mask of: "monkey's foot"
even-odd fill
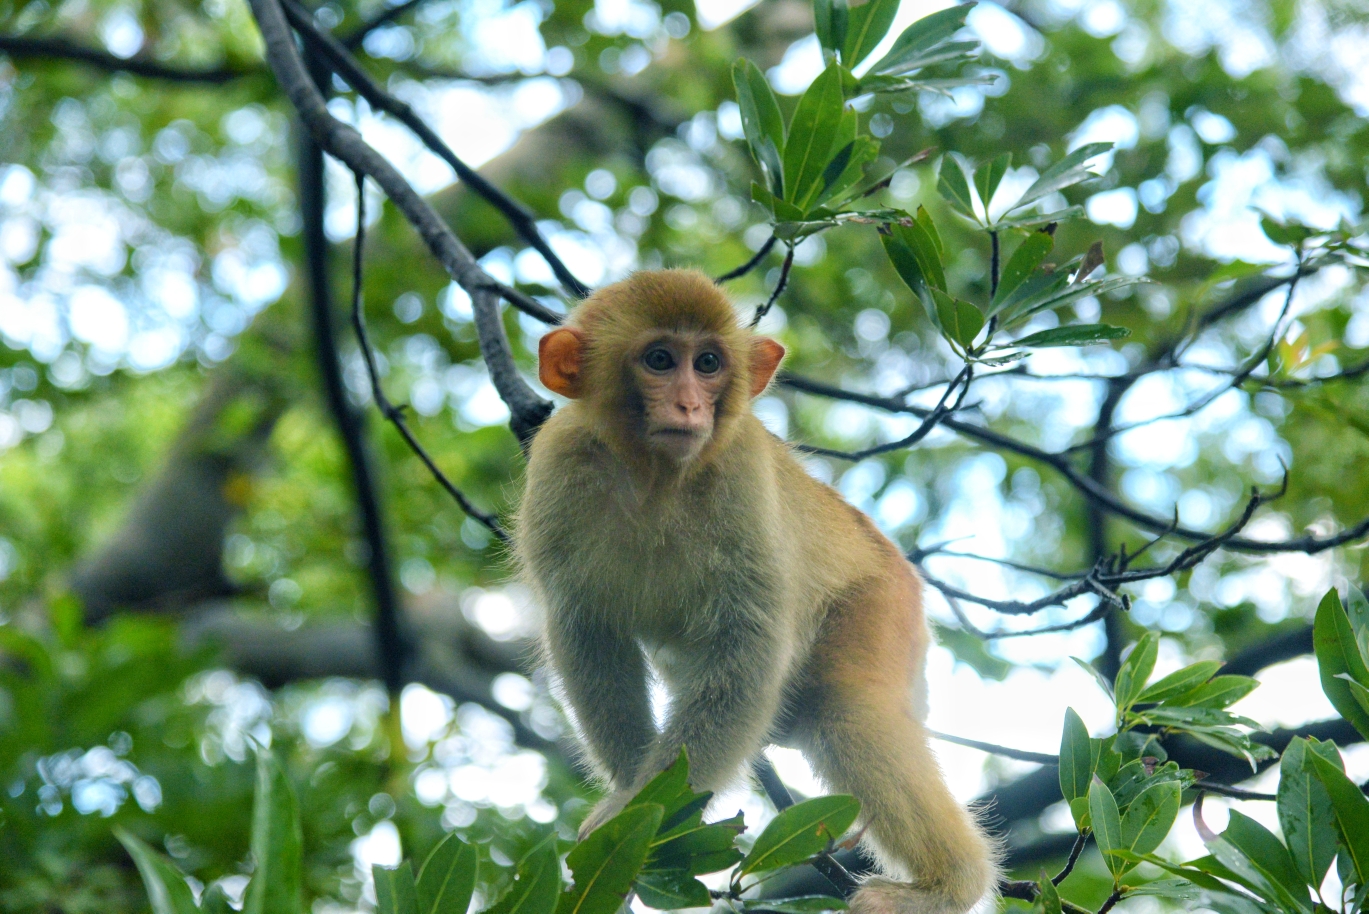
[[[582,840],[599,827],[622,811],[634,794],[623,791],[617,791],[604,798],[594,807],[581,824],[578,833],[578,839]]]
[[[965,914],[979,901],[978,896],[966,902],[967,893],[963,891],[939,891],[916,885],[876,877],[865,881],[850,900],[848,914]]]

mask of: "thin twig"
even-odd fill
[[[787,283],[794,259],[795,247],[791,244],[788,248],[781,267],[777,284],[772,294],[764,304],[758,307],[749,326],[754,329],[771,309],[785,288]]]
[[[927,733],[934,738],[943,741],[979,750],[987,753],[1017,760],[1042,764],[1058,764],[1058,756],[1051,754],[1041,753],[1017,749],[972,739],[939,732],[928,728]]]
[[[720,284],[740,277],[746,274],[756,267],[773,248],[779,239],[772,233],[763,245],[750,259],[740,266],[715,278],[713,282]]]
[[[343,45],[350,50],[354,50],[361,46],[365,39],[373,31],[401,17],[426,1],[424,0],[407,0],[390,7],[370,20],[365,22],[343,40]]]
[[[446,476],[409,428],[402,407],[394,404],[387,398],[381,383],[376,359],[366,326],[363,307],[363,254],[365,231],[365,214],[364,175],[356,172],[357,204],[357,225],[353,248],[351,320],[368,374],[373,397],[380,412],[397,430],[410,448],[426,466],[430,473],[457,503],[464,513],[484,526],[500,541],[507,544],[510,538],[493,514],[479,510],[460,489]]]
[[[972,365],[967,363],[956,377],[950,382],[935,406],[914,431],[900,440],[870,447],[860,451],[850,452],[802,444],[795,445],[795,449],[803,453],[851,461],[858,461],[874,456],[913,446],[926,437],[948,415],[960,409],[969,390],[973,375]],[[948,406],[948,400],[959,387],[959,393],[954,403]]]
[[[1081,833],[1077,838],[1072,847],[1066,863],[1062,869],[1051,881],[1053,885],[1058,886],[1070,875],[1087,843],[1088,835]]]

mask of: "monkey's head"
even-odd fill
[[[596,427],[632,453],[645,453],[683,464],[726,440],[736,418],[747,410],[751,399],[766,390],[784,354],[783,346],[742,326],[731,303],[707,276],[692,270],[642,271],[598,291],[575,310],[568,324],[543,336],[539,348],[539,378],[548,389],[579,402],[591,413]]]

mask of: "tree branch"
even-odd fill
[[[510,426],[521,441],[526,442],[551,412],[551,404],[536,394],[518,373],[499,312],[498,299],[509,291],[482,270],[475,258],[431,207],[387,160],[366,143],[355,129],[333,117],[305,71],[286,19],[276,0],[251,0],[251,5],[266,44],[266,57],[280,84],[318,145],[352,169],[373,178],[417,231],[429,249],[456,282],[471,296],[479,345],[496,390],[511,412]]]
[[[119,57],[103,49],[85,46],[63,37],[37,37],[10,35],[0,35],[0,51],[15,58],[49,60],[54,58],[84,64],[106,72],[120,72],[141,77],[171,82],[218,85],[248,76],[262,75],[265,71],[259,68],[223,67],[211,69],[200,69],[165,63],[145,56]]]
[[[521,237],[542,256],[562,284],[576,297],[584,297],[589,291],[552,250],[538,228],[534,216],[517,201],[510,197],[461,160],[454,152],[409,106],[381,88],[360,66],[342,43],[316,25],[309,13],[292,0],[283,0],[282,4],[287,17],[306,42],[317,50],[337,73],[376,109],[388,113],[406,126],[435,154],[442,158],[471,189],[497,209]],[[558,324],[563,317],[542,307],[534,299],[535,307],[527,313],[548,323]]]

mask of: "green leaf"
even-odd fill
[[[1145,278],[1128,276],[1109,276],[1102,280],[1071,284],[1058,281],[1042,292],[1035,295],[1019,296],[1032,285],[1032,280],[1024,283],[1014,301],[1005,303],[1000,321],[1005,324],[1014,324],[1043,310],[1056,309],[1088,296],[1100,296],[1130,285],[1146,282]]]
[[[1018,201],[1011,207],[1010,211],[1021,208],[1042,198],[1098,176],[1084,168],[1085,162],[1112,149],[1113,144],[1109,142],[1089,143],[1077,149],[1049,168],[1032,184]]]
[[[1057,888],[1046,873],[1043,871],[1038,882],[1038,899],[1042,906],[1042,914],[1062,914],[1062,903]]]
[[[1300,244],[1317,233],[1307,227],[1297,224],[1284,224],[1266,215],[1260,219],[1262,229],[1271,242],[1280,245],[1295,246]]]
[[[644,804],[629,807],[597,829],[572,849],[565,860],[573,873],[573,885],[558,899],[556,914],[614,914],[622,904],[647,859],[651,842],[662,820],[664,809],[660,804]]]
[[[459,839],[453,832],[442,840],[432,851],[423,865],[417,881],[416,890],[421,914],[466,914],[478,875],[478,854],[475,848]]]
[[[1121,822],[1121,838],[1123,847],[1138,855],[1151,853],[1162,843],[1173,825],[1180,809],[1182,788],[1176,780],[1151,785],[1144,790],[1129,804]]]
[[[1223,665],[1218,661],[1203,661],[1180,669],[1147,686],[1136,699],[1135,703],[1143,704],[1160,702],[1189,691],[1211,678]]]
[[[769,187],[776,196],[783,197],[784,191],[783,169],[780,154],[785,145],[785,131],[783,119],[776,98],[768,81],[756,65],[746,58],[740,58],[733,64],[732,75],[745,137],[756,161],[766,171]]]
[[[1250,677],[1230,675],[1217,677],[1187,692],[1168,700],[1166,704],[1181,707],[1220,709],[1227,707],[1245,696],[1259,686],[1258,681]]]
[[[951,7],[931,14],[909,25],[898,37],[887,54],[873,65],[870,73],[885,74],[915,69],[927,65],[921,61],[933,47],[949,38],[964,25],[972,4],[965,4]],[[974,47],[978,43],[968,42]]]
[[[818,76],[801,97],[794,113],[784,151],[783,170],[785,178],[784,198],[804,211],[820,187],[821,177],[830,160],[830,154],[841,123],[844,106],[840,64],[832,63]]]
[[[1080,218],[1086,214],[1083,206],[1073,205],[1061,210],[1054,211],[1047,213],[1027,214],[1009,218],[1000,218],[993,224],[996,229],[1009,229],[1014,228],[1023,229],[1070,221]]]
[[[932,289],[932,295],[937,307],[939,321],[943,332],[962,347],[968,349],[983,328],[984,320],[982,313],[972,303],[957,299],[938,289]]]
[[[1170,878],[1156,880],[1128,888],[1127,897],[1150,896],[1189,902],[1195,901],[1200,898],[1200,894],[1195,886],[1191,881],[1181,878]],[[1181,909],[1191,909],[1192,906],[1187,906]]]
[[[1097,845],[1103,854],[1105,863],[1115,880],[1130,867],[1127,861],[1115,856],[1112,852],[1124,848],[1122,838],[1120,817],[1114,797],[1104,782],[1095,776],[1090,784],[1088,795],[1091,824]]]
[[[1054,240],[1049,232],[1040,231],[1033,233],[1018,246],[1002,270],[998,287],[993,297],[990,317],[997,312],[1001,306],[1039,266],[1052,249]]]
[[[377,899],[377,914],[419,914],[419,903],[410,862],[405,860],[398,868],[388,868],[373,864],[372,869]]]
[[[846,0],[814,0],[815,31],[825,52],[835,53],[843,46],[848,22],[848,9]],[[829,56],[824,53],[824,59]]]
[[[133,859],[142,878],[153,914],[197,914],[198,910],[192,892],[183,875],[169,862],[133,834],[116,825],[113,831]]]
[[[726,820],[705,825],[700,819],[655,839],[647,866],[649,870],[684,869],[697,876],[730,867],[742,858],[742,853],[735,848],[735,837],[745,829],[743,818],[739,815]]]
[[[1089,663],[1077,657],[1072,656],[1071,659],[1086,671],[1092,675],[1096,682],[1109,698],[1115,702],[1111,684]]]
[[[1142,691],[1154,668],[1158,655],[1159,637],[1158,633],[1147,631],[1139,640],[1120,666],[1114,682],[1115,700],[1119,711],[1124,712],[1128,710]],[[1075,339],[1087,339],[1100,331],[1111,333],[1120,329],[1094,324],[1056,328],[1033,335],[1027,339],[1053,333],[1060,335],[1065,331],[1074,331]],[[1047,345],[1076,345],[1072,342],[1047,343]],[[1104,339],[1117,338],[1104,335]]]
[[[243,914],[296,914],[300,911],[302,880],[302,838],[297,799],[285,771],[268,748],[262,746],[257,748],[257,777],[250,845],[256,868],[246,891]]]
[[[562,879],[556,844],[556,837],[553,833],[533,847],[517,865],[514,883],[499,901],[484,914],[551,914],[556,908],[562,885]]]
[[[901,0],[871,0],[865,4],[849,9],[846,32],[841,47],[841,62],[848,70],[853,69],[872,52],[883,39],[892,24]]]
[[[1342,769],[1316,752],[1305,755],[1331,800],[1340,837],[1340,845],[1346,852],[1353,865],[1358,885],[1369,885],[1369,802],[1358,786],[1347,777]]]
[[[894,224],[890,225],[891,236],[903,244],[915,257],[921,279],[930,288],[945,291],[946,286],[939,235],[923,207],[920,207],[911,225]]]
[[[1311,905],[1307,889],[1282,843],[1264,826],[1234,809],[1230,814],[1229,824],[1221,837],[1241,852],[1253,868],[1258,871],[1265,881],[1290,897],[1302,910],[1311,912]]]
[[[1070,801],[1087,794],[1093,773],[1094,761],[1088,730],[1081,717],[1071,708],[1066,708],[1059,753],[1059,780],[1063,798]]]
[[[1011,166],[1011,152],[1004,152],[977,170],[975,177],[975,186],[986,213],[998,186],[1007,171]]]
[[[878,157],[879,145],[877,141],[865,136],[858,136],[844,147],[832,161],[823,176],[823,189],[814,202],[819,205],[835,201],[834,205],[846,203],[852,189],[862,182],[865,177],[867,165]]]
[[[1316,613],[1314,624],[1314,649],[1318,663],[1323,691],[1337,711],[1363,735],[1369,738],[1369,713],[1359,706],[1347,681],[1339,677],[1345,673],[1353,680],[1369,687],[1369,670],[1360,654],[1352,626],[1337,592],[1332,588],[1323,598]]]
[[[673,910],[689,907],[706,907],[713,903],[707,887],[686,870],[673,869],[643,872],[638,875],[635,886],[639,898],[648,906],[661,910]]]
[[[961,154],[949,151],[942,158],[939,170],[938,191],[953,207],[971,219],[979,221],[975,211],[973,194],[966,176],[973,172],[972,166]]]
[[[1296,736],[1290,742],[1281,758],[1277,800],[1279,823],[1293,861],[1304,881],[1311,885],[1320,886],[1335,855],[1336,832],[1334,811],[1329,794],[1318,778],[1308,758],[1309,752],[1315,751],[1334,763],[1339,764],[1339,757],[1333,746],[1318,743],[1311,749],[1307,740]]]
[[[820,914],[820,912],[846,910],[848,906],[847,902],[840,898],[823,895],[809,895],[772,899],[768,898],[744,899],[742,903],[743,910],[769,911],[778,914]]]
[[[1103,324],[1084,324],[1054,328],[1036,333],[1015,341],[1011,345],[1024,348],[1042,348],[1087,345],[1124,338],[1131,334],[1129,329]],[[1130,702],[1123,706],[1129,706]]]
[[[762,832],[743,861],[739,871],[741,875],[769,870],[806,860],[825,849],[831,842],[840,838],[859,815],[860,803],[853,797],[845,795],[830,795],[798,803],[779,813]]]

